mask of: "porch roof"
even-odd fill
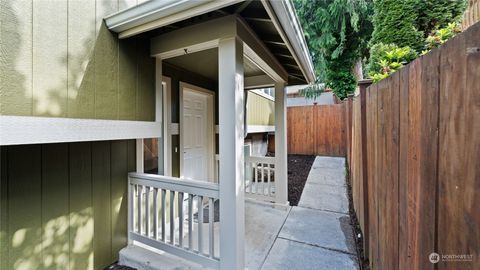
[[[256,34],[288,73],[288,84],[292,85],[308,83],[314,81],[315,77],[312,63],[303,33],[293,7],[289,0],[276,1],[272,0],[253,1],[249,0],[233,0],[215,1],[209,0],[199,1],[185,0],[181,1],[175,0],[161,0],[159,1],[148,1],[139,5],[108,16],[105,20],[109,29],[118,33],[120,38],[126,38],[143,33],[148,36],[153,37],[167,33],[178,29],[225,16],[234,15],[241,17]]]

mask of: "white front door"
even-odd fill
[[[185,88],[183,90],[183,119],[182,123],[183,139],[183,174],[185,178],[191,179],[208,181],[209,177],[209,138],[210,136],[208,128],[209,127],[208,102],[209,95],[196,91]]]

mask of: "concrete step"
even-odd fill
[[[129,245],[121,250],[119,254],[119,265],[122,265],[134,268],[138,270],[187,270],[208,269],[197,264],[187,261],[183,259],[155,249],[149,247],[136,245]]]

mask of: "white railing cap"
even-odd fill
[[[156,188],[187,193],[195,195],[207,196],[213,198],[219,198],[219,189],[218,184],[211,183],[203,181],[179,178],[160,175],[131,172],[128,176],[131,184],[137,184]]]

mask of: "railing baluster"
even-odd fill
[[[188,246],[190,250],[193,250],[193,246],[192,248],[193,242],[193,204],[194,196],[191,194],[189,194],[188,205],[188,236],[189,246]]]
[[[268,180],[267,189],[268,187],[267,193],[266,195],[270,196],[271,194],[271,169],[270,164],[267,164],[267,182]]]
[[[146,186],[145,189],[145,234],[148,238],[150,235],[150,187]]]
[[[213,198],[209,198],[209,257],[213,258],[214,254],[214,210],[214,200]]]
[[[273,191],[274,187],[274,159],[273,157],[249,156],[245,158],[245,167],[247,172],[253,168],[253,175],[250,180],[249,177],[245,176],[245,193],[248,195],[253,195],[253,198],[257,198],[261,199],[262,196],[266,196],[264,198],[271,201],[271,198],[265,198],[275,196]]]
[[[138,227],[137,227],[139,235],[140,234],[142,234],[142,192],[143,186],[139,185],[137,187],[137,207]]]
[[[254,167],[253,172],[255,174],[253,178],[254,179],[256,180],[253,181],[255,185],[252,185],[252,188],[251,193],[257,193],[258,177],[258,170],[257,163],[254,163]]]
[[[158,189],[154,187],[153,192],[153,232],[153,237],[156,241],[158,238],[158,198]]]
[[[167,190],[163,189],[161,191],[162,196],[161,201],[161,215],[162,229],[161,240],[162,242],[166,242],[165,236],[166,232],[166,195],[166,191]]]
[[[179,241],[178,243],[179,247],[183,247],[183,216],[184,218],[183,211],[183,207],[184,193],[182,192],[178,192],[178,206],[179,224]]]
[[[174,245],[175,242],[174,239],[175,219],[174,210],[174,205],[175,191],[170,191],[170,244]]]
[[[265,169],[264,165],[265,165],[264,163],[260,163],[261,169],[261,194],[264,195],[265,193],[265,181],[264,183],[265,177]]]
[[[203,252],[203,196],[198,196],[198,251],[201,255]]]
[[[133,215],[134,205],[134,199],[133,201],[134,196],[133,191],[134,193],[134,187],[131,183],[130,185],[130,180],[129,178],[128,187],[128,214],[127,212],[128,218],[128,229],[127,233],[128,239],[128,243],[131,244],[131,241],[129,236],[128,235],[129,233],[134,231],[134,223],[133,219],[134,219]]]
[[[146,174],[130,173],[128,180],[128,243],[136,242],[160,249],[211,268],[218,269],[220,258],[215,256],[216,243],[215,228],[216,201],[219,197],[218,185],[197,181],[187,180],[183,183],[179,183],[170,177]],[[198,232],[194,232],[194,211],[198,211]],[[188,240],[184,236],[187,225],[184,220],[188,216]],[[257,182],[260,174],[257,167]],[[194,242],[198,242],[198,246],[194,247]],[[188,198],[188,206],[184,204]],[[208,206],[208,211],[204,208]],[[209,220],[204,219],[208,216]],[[198,207],[194,205],[198,203]],[[188,214],[186,212],[188,207]],[[188,248],[186,243],[188,241]]]

